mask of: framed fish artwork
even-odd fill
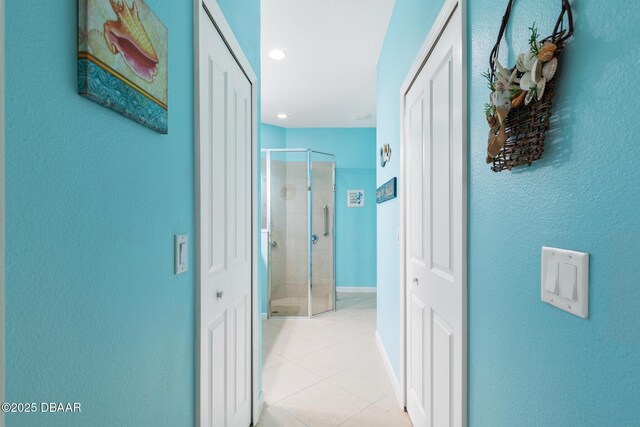
[[[168,30],[149,8],[143,0],[78,0],[78,93],[160,133],[166,134],[168,130]]]

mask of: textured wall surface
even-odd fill
[[[494,174],[485,163],[487,125],[482,112],[488,95],[485,82],[479,75],[488,67],[488,55],[495,41],[506,1],[469,1],[469,248],[469,426],[636,426],[640,415],[636,385],[640,382],[640,316],[636,303],[640,298],[636,266],[640,245],[640,220],[636,212],[640,206],[639,171],[634,162],[640,160],[638,108],[633,96],[637,71],[640,9],[634,0],[619,0],[613,4],[594,0],[573,1],[576,25],[575,34],[561,61],[561,75],[554,108],[555,113],[543,160],[530,167]],[[442,2],[398,0],[378,69],[378,136],[397,144],[399,86],[433,20],[427,10]],[[586,321],[540,302],[540,249],[545,245],[590,252],[590,315]],[[527,29],[535,20],[542,34],[549,34],[559,12],[560,0],[516,1],[506,39],[511,44],[508,62],[506,45],[501,49],[506,62],[513,63],[514,54],[524,49],[529,33]],[[397,302],[390,298],[380,298],[378,325],[388,353],[393,359],[398,351],[397,329],[386,331],[386,323],[397,321]],[[387,268],[380,262],[389,221],[398,221],[398,213],[381,214],[379,207],[379,243],[378,284],[380,297],[398,289],[397,276],[386,277]],[[387,170],[378,170],[378,183],[387,179]],[[603,117],[613,117],[612,125],[606,125]]]
[[[389,144],[392,150],[392,160],[383,168],[377,163],[377,187],[397,176],[399,185],[400,149],[399,137],[400,95],[400,88],[444,0],[396,0],[378,64],[377,91],[377,145]],[[400,367],[399,333],[400,329],[399,316],[400,301],[399,296],[399,244],[398,239],[400,215],[399,197],[380,204],[377,208],[377,258],[378,310],[377,331],[383,342],[390,361],[397,375]]]
[[[193,256],[188,274],[173,276],[173,234],[189,233],[191,255],[194,229],[193,192],[193,3],[148,0],[148,5],[169,29],[169,135],[163,136],[76,95],[76,2],[14,2],[6,5],[7,196],[6,201],[7,252],[6,285],[6,400],[18,402],[81,402],[82,414],[34,415],[7,415],[7,426],[105,426],[124,425],[183,426],[195,424],[194,363],[194,274]],[[259,0],[220,3],[255,70],[259,74]]]
[[[470,49],[469,142],[470,146],[469,211],[469,415],[472,426],[571,426],[636,425],[640,419],[637,391],[640,380],[640,321],[637,261],[640,250],[640,219],[636,213],[640,205],[640,170],[635,163],[640,160],[638,102],[626,103],[637,72],[640,8],[635,0],[620,0],[610,3],[593,0],[574,1],[575,35],[561,59],[553,122],[543,160],[532,166],[498,174],[489,171],[485,161],[486,125],[481,108],[488,94],[479,75],[485,68],[503,10],[499,1],[469,1]],[[587,321],[540,302],[540,249],[544,245],[590,252],[590,313]],[[560,0],[516,1],[507,38],[512,44],[510,64],[514,53],[525,49],[530,24],[536,22],[542,35],[550,34],[559,12]],[[602,115],[614,117],[615,126],[603,126]]]

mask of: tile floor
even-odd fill
[[[271,319],[263,322],[263,388],[265,395],[265,407],[257,427],[328,427],[332,426],[365,427],[396,427],[411,426],[408,415],[400,409],[375,342],[376,312],[376,294],[348,293],[338,293],[337,312],[328,313],[312,319]]]
[[[271,300],[271,308],[273,317],[282,316],[307,316],[308,310],[308,297],[284,297],[282,298],[275,298]],[[312,309],[314,313],[321,313],[332,309],[333,304],[333,300],[331,296],[326,294],[322,296],[315,295],[315,291],[314,290],[313,304]]]

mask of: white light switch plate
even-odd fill
[[[188,244],[187,235],[175,235],[174,242],[174,273],[177,275],[186,272],[188,269]]]
[[[542,247],[541,267],[541,300],[584,319],[588,317],[588,302],[589,254],[556,248]]]

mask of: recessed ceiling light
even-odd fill
[[[279,49],[273,49],[275,50],[271,50],[268,54],[270,58],[277,60],[281,60],[285,58],[287,54],[283,51]]]
[[[277,114],[277,117],[281,119],[285,119],[289,117],[289,114],[285,113],[281,113]]]

